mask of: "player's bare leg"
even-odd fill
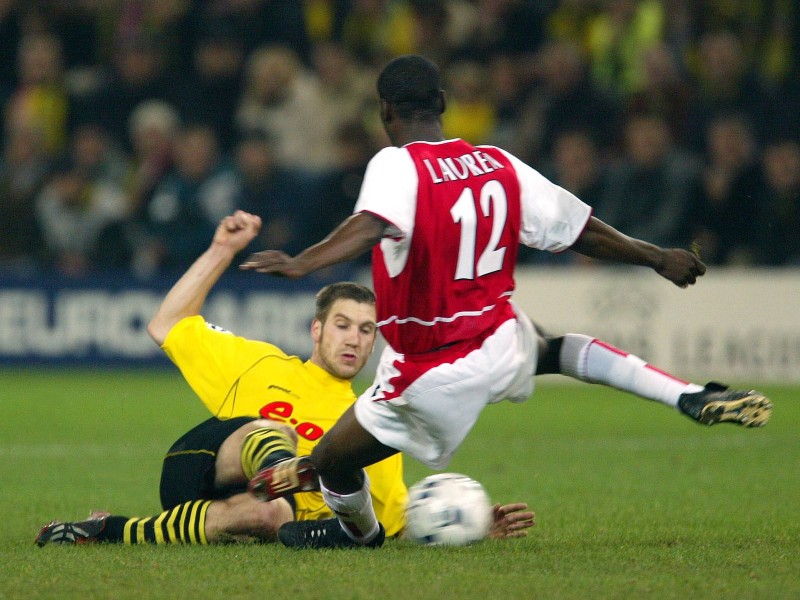
[[[262,502],[249,493],[242,493],[223,500],[214,501],[208,508],[205,523],[205,536],[208,544],[224,542],[251,540],[262,542],[277,542],[277,532],[282,525],[293,520],[294,516],[292,508],[286,500],[280,499],[270,502]]]

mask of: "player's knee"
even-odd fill
[[[279,422],[266,419],[258,419],[243,426],[244,432],[244,437],[251,432],[257,429],[268,428],[274,429],[284,433],[295,446],[297,445],[298,437],[296,431],[291,427]]]
[[[241,453],[246,440],[251,433],[260,429],[271,428],[285,433],[292,445],[296,448],[297,440],[297,434],[293,429],[277,422],[265,419],[257,419],[243,425],[225,440],[218,451],[215,463],[215,485],[220,487],[246,481],[247,477],[243,471]]]
[[[536,371],[536,375],[549,374],[555,374],[560,373],[560,355],[564,337],[540,336],[538,342],[539,346],[538,351],[538,357]]]

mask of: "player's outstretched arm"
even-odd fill
[[[148,325],[148,332],[155,342],[162,345],[172,327],[182,319],[199,313],[212,287],[230,265],[236,254],[247,246],[257,235],[261,226],[261,218],[240,210],[222,220],[218,226],[210,246],[193,264],[169,291],[155,315]]]
[[[676,248],[665,249],[644,241],[627,236],[596,218],[591,216],[584,231],[571,248],[578,253],[597,259],[650,267],[663,277],[671,281],[680,287],[686,287],[695,283],[697,278],[705,273],[706,267],[697,255],[687,250]]]
[[[275,250],[267,250],[250,255],[239,267],[243,270],[253,270],[258,272],[296,279],[323,268],[356,258],[374,246],[382,238],[387,227],[386,222],[369,213],[358,213],[348,218],[323,240],[292,257],[283,252]]]

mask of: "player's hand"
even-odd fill
[[[527,530],[535,525],[535,515],[532,511],[528,511],[528,505],[525,503],[514,503],[502,505],[498,504],[493,505],[493,519],[488,537],[494,539],[503,539],[524,537],[527,536]]]
[[[260,230],[262,222],[260,217],[238,209],[234,214],[226,217],[221,221],[216,230],[212,243],[228,247],[237,252],[246,247],[258,234]]]
[[[661,265],[655,270],[658,274],[674,283],[682,288],[695,284],[696,280],[706,272],[706,266],[700,259],[697,252],[692,252],[687,250],[676,248],[664,250],[663,259]]]
[[[274,250],[268,250],[252,254],[238,267],[242,270],[253,270],[257,272],[287,277],[292,279],[301,277],[306,274],[300,262],[282,251]]]

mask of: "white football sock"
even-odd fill
[[[370,486],[368,476],[364,472],[364,484],[360,490],[351,494],[338,494],[328,489],[321,482],[321,490],[325,501],[337,517],[345,532],[355,541],[362,544],[366,544],[372,541],[379,532],[379,524],[373,508],[370,492]]]
[[[681,394],[703,390],[702,386],[681,380],[648,364],[642,359],[618,349],[606,343],[582,334],[566,334],[564,339],[560,354],[560,365],[561,373],[590,383],[600,383],[675,407]]]

